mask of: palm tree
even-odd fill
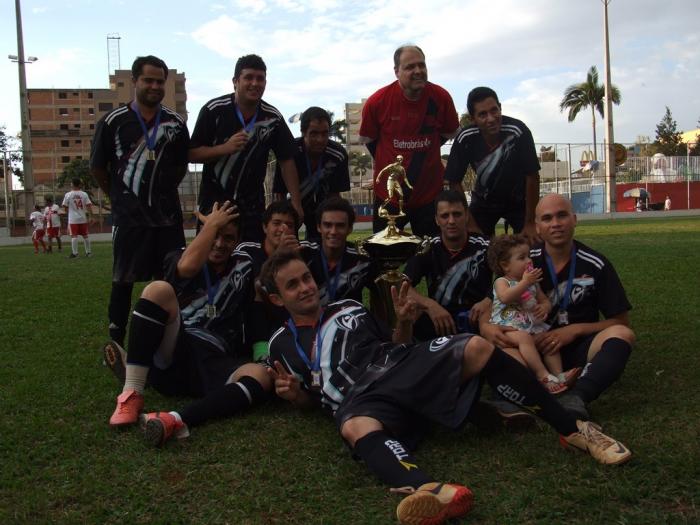
[[[565,90],[563,99],[560,104],[560,111],[568,110],[568,121],[573,122],[580,111],[589,107],[591,108],[592,117],[593,139],[593,152],[594,160],[597,160],[596,145],[596,125],[595,110],[597,109],[601,116],[604,116],[603,108],[605,95],[605,90],[603,85],[599,84],[599,78],[597,68],[592,65],[587,74],[587,78],[585,82],[571,85]],[[620,90],[614,85],[610,85],[612,102],[619,105],[621,99]]]
[[[334,112],[328,111],[330,117],[331,123],[329,131],[329,138],[330,138],[345,145],[346,140],[345,137],[345,133],[347,128],[347,124],[345,119],[334,119]]]
[[[354,151],[349,154],[349,164],[353,175],[360,178],[360,186],[362,186],[362,182],[368,171],[372,170],[372,160],[370,155]]]

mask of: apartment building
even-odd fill
[[[89,159],[92,139],[97,122],[108,112],[115,108],[128,103],[133,97],[133,89],[130,70],[118,70],[109,77],[110,89],[71,88],[57,89],[28,89],[28,103],[35,186],[42,184],[53,187],[66,165],[76,159]],[[166,93],[163,104],[177,111],[186,121],[187,117],[186,103],[185,74],[170,69],[165,89]]]

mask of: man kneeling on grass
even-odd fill
[[[466,486],[437,482],[419,467],[411,452],[430,420],[456,429],[464,422],[478,396],[481,374],[493,389],[543,418],[559,433],[562,444],[588,452],[601,463],[616,464],[627,461],[632,455],[624,445],[602,433],[596,425],[577,420],[560,406],[557,402],[521,364],[479,336],[464,334],[411,344],[412,328],[418,313],[416,304],[409,296],[409,283],[391,291],[398,322],[393,334],[377,322],[361,304],[352,300],[343,300],[321,307],[317,285],[304,261],[294,252],[277,252],[267,260],[261,272],[260,281],[272,302],[287,309],[291,316],[288,322],[273,335],[269,342],[270,359],[274,367],[269,369],[277,395],[299,407],[322,406],[333,412],[342,437],[373,473],[395,490],[409,494],[398,504],[397,515],[401,523],[437,523],[469,513],[474,496]]]
[[[238,210],[227,201],[219,207],[216,203],[210,215],[199,217],[205,224],[186,250],[171,253],[166,259],[166,281],[154,281],[145,288],[133,311],[126,358],[117,343],[112,342],[104,347],[105,360],[118,377],[123,377],[123,390],[117,399],[117,406],[110,419],[110,427],[125,427],[135,424],[140,419],[147,441],[159,446],[171,437],[188,437],[189,428],[216,417],[229,417],[266,399],[273,386],[262,364],[251,362],[244,349],[249,350],[251,341],[258,342],[266,338],[265,315],[253,300],[253,263],[249,255],[235,250],[239,240]],[[143,391],[147,382],[162,394],[204,397],[179,412],[159,412],[140,415],[144,405]],[[263,349],[253,360],[264,359],[267,354],[264,342]],[[249,332],[245,336],[242,330],[244,324]],[[254,343],[253,348],[260,349],[260,345]]]

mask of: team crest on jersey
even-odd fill
[[[179,128],[174,125],[172,126],[168,126],[164,128],[164,133],[166,140],[166,141],[170,143],[175,142],[177,136],[179,132]]]
[[[238,263],[231,273],[230,278],[232,285],[233,291],[240,291],[243,287],[245,280],[247,276],[251,271],[251,263],[248,261],[244,261],[246,262]]]
[[[237,291],[241,290],[242,285],[243,281],[243,275],[241,271],[235,270],[232,275],[232,279],[233,289]]]
[[[446,346],[446,344],[450,341],[451,337],[440,337],[431,341],[429,349],[431,352],[435,352],[439,351]]]
[[[341,328],[348,331],[353,331],[357,329],[359,324],[358,325],[358,320],[356,315],[350,314],[344,314],[346,315],[339,316],[336,320],[337,325]]]
[[[572,286],[571,295],[571,300],[573,304],[576,304],[583,300],[585,296],[589,294],[593,287],[595,282],[593,278],[585,275],[579,278],[574,279]]]
[[[260,126],[256,126],[255,134],[260,142],[264,141],[268,135],[274,130],[273,122],[267,122],[263,122]]]

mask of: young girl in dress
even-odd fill
[[[497,277],[494,282],[491,323],[515,328],[518,330],[506,332],[506,336],[518,350],[515,356],[526,363],[546,389],[552,394],[559,394],[565,391],[577,378],[582,369],[576,368],[563,372],[561,356],[557,353],[541,357],[536,347],[531,334],[547,331],[549,327],[544,321],[551,310],[551,304],[538,284],[542,277],[542,270],[533,268],[529,254],[530,248],[526,238],[520,235],[502,235],[492,239],[488,252],[488,262]]]

